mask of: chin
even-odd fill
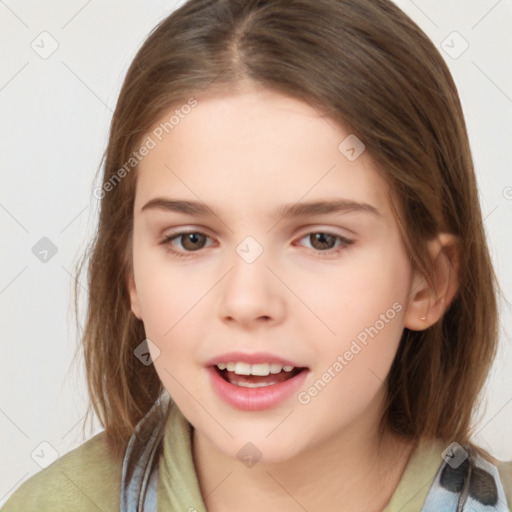
[[[269,429],[266,429],[264,433],[257,431],[246,431],[242,434],[231,439],[218,448],[231,458],[239,460],[248,467],[258,464],[273,465],[287,462],[300,454],[300,447],[294,437],[289,435],[282,436],[277,433],[273,433],[268,436]]]

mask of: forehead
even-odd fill
[[[180,107],[176,106],[163,114],[148,133],[155,145],[139,164],[135,208],[140,209],[152,197],[165,195],[204,201],[211,206],[233,214],[246,212],[265,214],[267,209],[278,204],[321,199],[343,198],[371,204],[384,211],[387,204],[387,185],[374,169],[370,156],[364,150],[355,160],[347,158],[347,146],[358,144],[357,139],[343,126],[326,117],[306,102],[264,89],[251,89],[227,96],[197,97],[196,105],[170,120]]]

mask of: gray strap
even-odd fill
[[[496,466],[486,460],[469,446],[462,447],[455,442],[444,453],[444,460],[437,472],[421,512],[509,512],[509,508],[502,483]]]
[[[123,462],[120,501],[120,512],[156,512],[157,504],[158,464],[165,427],[165,421],[169,407],[170,397],[165,391],[146,415],[136,426],[126,448]]]

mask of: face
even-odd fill
[[[351,431],[364,435],[374,428],[384,396],[384,384],[406,322],[413,276],[388,199],[389,187],[372,167],[372,160],[351,135],[342,126],[322,117],[309,104],[266,90],[249,89],[231,96],[197,98],[197,104],[160,142],[153,132],[148,133],[156,143],[139,165],[134,210],[133,251],[133,275],[129,283],[132,312],[143,321],[157,373],[174,401],[199,433],[216,449],[233,458],[249,441],[258,448],[263,462],[284,461]],[[166,114],[155,126],[171,117]]]

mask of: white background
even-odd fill
[[[0,506],[16,487],[56,457],[76,447],[100,430],[97,422],[82,435],[82,422],[88,402],[81,360],[73,366],[71,360],[78,342],[71,305],[73,274],[77,258],[92,235],[97,216],[97,202],[92,196],[95,174],[107,141],[108,127],[123,78],[133,56],[155,24],[175,9],[176,3],[162,0],[71,0],[66,1],[0,0],[0,116],[1,164],[0,215],[1,234],[0,307],[2,326],[0,369]],[[512,287],[511,255],[512,185],[511,161],[512,125],[512,38],[512,0],[397,0],[398,5],[422,27],[444,56],[458,85],[470,135],[491,253],[505,295],[509,301]],[[502,303],[501,349],[486,390],[486,408],[474,439],[500,459],[512,459],[512,437],[506,435],[512,419],[512,352],[510,348],[511,307]],[[58,252],[44,264],[32,253],[32,248],[42,237],[50,238]],[[55,53],[43,60],[31,46],[44,37],[47,50],[52,40],[39,35],[46,30],[59,45]],[[457,52],[464,40],[451,32],[457,31],[470,47],[455,60],[443,51],[448,43]]]

